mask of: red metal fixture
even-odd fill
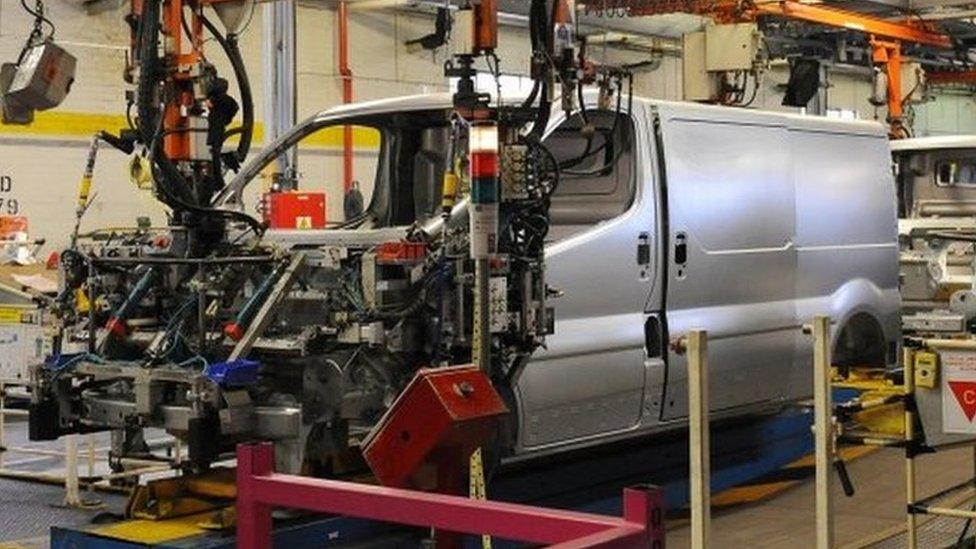
[[[271,548],[271,512],[274,507],[295,508],[413,526],[433,527],[439,530],[477,535],[486,534],[502,538],[549,545],[563,549],[591,547],[636,548],[664,548],[663,495],[659,489],[651,487],[626,489],[623,495],[623,517],[612,517],[499,502],[476,500],[463,497],[274,473],[274,451],[271,442],[253,445],[239,445],[237,452],[237,546],[242,549]]]
[[[492,444],[498,430],[499,420],[509,412],[486,375],[474,365],[457,367],[420,370],[400,395],[363,443],[363,455],[377,479],[384,485],[450,492],[459,492],[465,485],[468,460],[475,449]]]
[[[400,241],[393,241],[383,243],[378,246],[376,253],[376,260],[378,264],[389,265],[411,265],[425,261],[426,256],[426,243],[422,242]]]

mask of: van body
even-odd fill
[[[554,300],[555,332],[503,389],[515,414],[510,456],[533,456],[681,427],[688,415],[686,357],[673,342],[694,329],[707,329],[712,410],[716,418],[768,412],[812,393],[812,340],[801,328],[818,314],[831,316],[835,363],[883,366],[894,362],[900,338],[896,201],[886,132],[880,124],[633,98],[630,108],[599,110],[593,96],[588,119],[607,146],[594,168],[564,175],[552,199],[546,255],[547,283],[561,295]],[[445,113],[451,109],[447,94],[400,98],[334,108],[308,119],[249,165],[220,196],[231,203],[270,160],[306,136],[333,125],[362,124],[384,129],[406,113]],[[413,189],[397,195],[417,199],[415,224],[423,223],[422,212],[437,212],[444,143],[433,134],[423,140],[412,169]],[[554,111],[544,144],[560,159],[579,155],[579,118]],[[297,245],[321,245],[351,241],[350,231],[269,232],[264,238]],[[373,201],[390,201],[382,186],[386,168],[378,169]],[[363,228],[362,240],[372,231],[389,231],[401,222]],[[383,147],[379,158],[398,158],[396,151]]]
[[[551,244],[547,253],[548,278],[565,295],[554,302],[556,329],[545,350],[536,354],[516,384],[520,414],[519,445],[523,452],[603,437],[669,428],[688,416],[686,358],[669,343],[695,329],[707,329],[712,412],[724,416],[767,410],[812,394],[812,343],[800,327],[821,313],[833,319],[835,364],[882,364],[894,362],[900,337],[895,202],[885,131],[877,124],[680,103],[637,101],[631,114],[635,130],[632,201],[625,211]],[[650,261],[641,265],[639,249],[645,241],[651,246]],[[558,225],[563,206],[556,200],[552,219]]]
[[[904,327],[906,331],[928,333],[952,333],[969,331],[976,314],[976,295],[972,292],[974,279],[972,239],[976,233],[976,135],[955,135],[904,139],[891,142],[899,202],[899,225],[901,285],[905,314]]]

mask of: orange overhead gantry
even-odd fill
[[[902,121],[903,112],[901,90],[901,43],[906,42],[922,44],[939,48],[949,49],[954,46],[950,37],[942,33],[933,25],[924,21],[910,20],[892,21],[861,13],[830,7],[822,3],[814,4],[794,0],[772,1],[703,0],[580,0],[592,10],[610,9],[627,11],[630,16],[656,15],[670,13],[690,13],[709,17],[720,23],[728,23],[752,21],[761,16],[779,16],[837,28],[847,29],[867,34],[872,48],[872,62],[883,69],[888,77],[888,120],[893,138],[906,135]]]

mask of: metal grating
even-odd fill
[[[64,496],[63,487],[29,482],[0,479],[0,542],[47,536],[52,526],[85,526],[90,524],[93,517],[102,512],[122,513],[126,502],[126,496],[98,492],[97,497],[107,505],[106,509],[96,512],[63,508],[58,507]]]
[[[976,521],[968,525],[966,519],[929,515],[918,515],[917,546],[923,548],[969,548],[974,547],[973,543],[976,536]],[[873,541],[869,543],[855,544],[855,546],[864,549],[903,549],[908,546],[905,528],[901,527],[883,539]],[[960,499],[954,502],[943,502],[942,506],[968,510],[976,509],[971,497]]]

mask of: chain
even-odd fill
[[[18,60],[18,64],[22,61],[27,52],[32,48],[52,39],[55,33],[55,26],[45,15],[45,8],[43,0],[36,0],[33,9],[27,4],[27,0],[20,0],[21,5],[25,11],[32,15],[34,19],[32,29],[22,50]],[[46,24],[50,30],[48,33],[43,32]]]
[[[35,5],[35,16],[32,30],[29,39],[29,43],[36,45],[42,41],[43,34],[44,6],[42,0],[36,0]]]

